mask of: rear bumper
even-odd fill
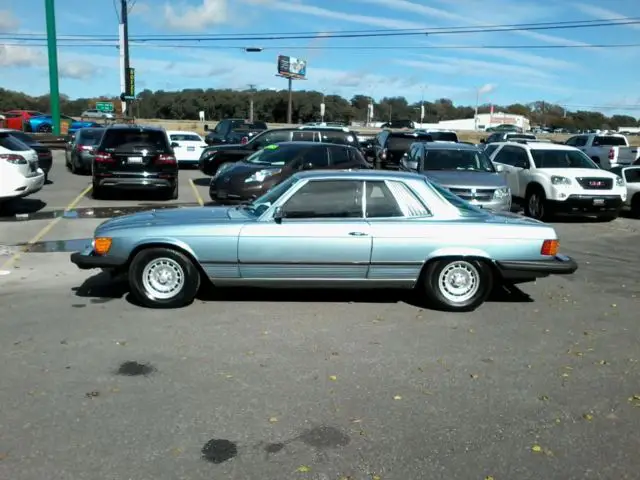
[[[566,275],[573,274],[578,268],[577,263],[570,257],[562,255],[558,255],[553,258],[548,260],[525,260],[503,261],[496,261],[495,264],[504,280],[515,281],[528,281],[552,275]]]
[[[10,199],[11,198],[22,198],[35,193],[41,190],[45,183],[45,173],[40,169],[37,175],[29,177],[23,177],[17,182],[11,184],[16,186],[5,195],[0,194],[0,198]]]
[[[76,252],[71,254],[70,259],[72,263],[82,270],[86,270],[102,268],[107,269],[115,269],[124,266],[126,262],[117,258],[95,255],[92,249],[88,249],[83,252]]]
[[[605,213],[613,213],[619,211],[623,205],[622,196],[606,194],[604,195],[570,195],[565,201],[559,201],[549,200],[548,203],[553,212],[563,214]]]
[[[126,177],[114,175],[112,176],[102,176],[96,175],[94,178],[94,185],[105,188],[128,189],[165,189],[174,188],[178,180],[178,176],[172,176],[164,178],[156,177]]]

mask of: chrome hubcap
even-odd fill
[[[441,294],[449,301],[453,303],[462,303],[472,298],[478,291],[480,286],[479,277],[479,273],[476,267],[470,263],[465,261],[457,261],[446,266],[440,274],[438,282]]]
[[[170,299],[179,293],[182,289],[184,285],[184,272],[181,266],[175,261],[169,258],[157,258],[148,263],[143,270],[142,278],[143,286],[148,295],[156,299]]]

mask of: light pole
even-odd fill
[[[48,52],[49,73],[50,87],[50,107],[52,119],[52,133],[55,135],[60,135],[60,102],[58,72],[57,47],[54,0],[45,0],[46,23]]]
[[[254,99],[253,95],[256,90],[255,89],[256,85],[254,84],[249,84],[249,92],[250,96],[249,107],[249,123],[253,123],[254,119]]]

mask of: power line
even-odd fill
[[[463,45],[405,46],[391,46],[387,45],[367,46],[313,46],[283,45],[260,47],[260,50],[364,50],[462,50],[521,49],[573,49],[596,48],[606,49],[611,48],[640,48],[640,43],[631,43],[629,44],[615,44],[555,45],[479,45],[475,46]],[[144,48],[208,49],[215,50],[243,50],[249,47],[234,45],[230,45],[174,44],[155,44],[147,42],[138,43],[133,39],[129,45]],[[58,43],[57,47],[67,47],[78,48],[91,47],[113,48],[118,46],[116,41],[108,43],[106,41],[99,43],[87,43],[81,44],[73,43],[65,44]],[[15,46],[44,47],[47,43],[26,43],[22,41],[6,42],[0,41],[0,45]]]
[[[256,34],[230,34],[204,35],[160,35],[132,36],[130,40],[143,41],[218,41],[222,40],[233,41],[261,40],[265,41],[294,39],[295,40],[310,39],[391,37],[400,36],[422,36],[481,33],[551,30],[633,25],[640,24],[640,16],[614,20],[595,20],[564,22],[549,22],[522,24],[513,24],[478,26],[440,27],[425,29],[418,29],[363,31],[359,33],[335,32],[316,32],[296,34],[286,33]],[[85,41],[89,39],[116,39],[111,35],[63,35],[64,39],[70,41]],[[23,34],[17,33],[4,33],[0,37],[18,37],[26,39],[42,39],[42,34]]]

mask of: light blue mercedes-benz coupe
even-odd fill
[[[495,284],[516,284],[555,274],[573,274],[578,266],[571,258],[559,254],[558,235],[551,225],[512,214],[495,214],[473,206],[418,173],[355,170],[351,171],[309,171],[297,173],[251,203],[232,207],[211,206],[142,212],[107,220],[96,229],[92,244],[83,251],[72,254],[71,261],[82,269],[100,268],[127,274],[133,295],[145,306],[159,308],[181,307],[193,301],[202,282],[211,282],[215,286],[339,288],[394,288],[415,289],[429,306],[454,311],[473,310],[484,302]]]

